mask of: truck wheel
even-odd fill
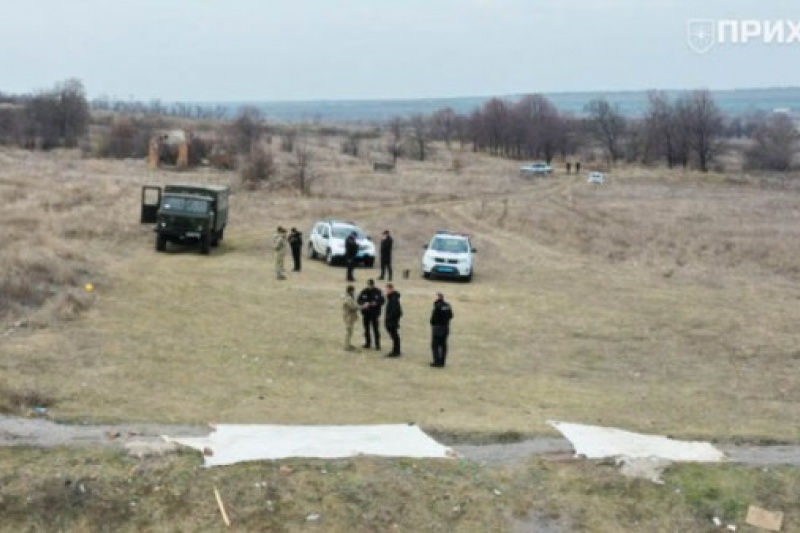
[[[157,251],[162,252],[166,251],[167,244],[167,240],[166,237],[160,234],[156,234],[156,242],[155,247]]]
[[[309,243],[309,248],[308,246],[309,254],[309,258],[312,259],[317,259],[318,255],[315,250],[312,243]]]
[[[209,233],[206,233],[201,236],[201,252],[203,255],[207,255],[210,253],[211,237]]]

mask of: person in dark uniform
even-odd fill
[[[353,275],[353,271],[356,263],[359,246],[356,239],[357,235],[356,232],[352,232],[346,239],[345,244],[345,258],[347,269],[347,276],[346,280],[351,282],[355,280]]]
[[[301,269],[301,257],[303,241],[302,238],[302,233],[293,227],[290,231],[290,233],[287,239],[290,246],[294,265],[292,270],[298,273]]]
[[[441,368],[445,366],[447,354],[447,342],[449,334],[449,326],[450,322],[454,316],[452,309],[449,303],[445,301],[442,293],[437,293],[437,297],[434,303],[432,314],[430,320],[432,334],[431,341],[433,360],[431,367]]]
[[[581,164],[578,160],[575,164],[575,172],[576,174],[580,174]]]
[[[380,246],[380,264],[381,272],[379,280],[384,280],[388,274],[388,281],[392,281],[392,257],[393,239],[390,234],[389,230],[384,230]]]
[[[401,350],[401,343],[399,334],[400,324],[400,320],[403,314],[402,308],[400,302],[400,293],[395,290],[393,284],[389,283],[386,286],[386,300],[385,323],[385,327],[392,340],[392,350],[385,355],[388,357],[398,357],[402,355]]]
[[[366,286],[359,294],[357,302],[361,308],[364,331],[365,341],[363,348],[370,348],[372,343],[372,337],[374,337],[375,350],[380,350],[380,342],[379,321],[381,313],[385,300],[382,291],[377,287],[375,287],[374,280],[369,279]]]

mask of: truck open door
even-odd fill
[[[155,223],[157,220],[157,214],[161,201],[162,191],[161,187],[155,186],[143,186],[142,189],[141,214],[141,218],[140,222],[143,224],[148,223]]]

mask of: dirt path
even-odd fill
[[[146,424],[98,425],[71,425],[59,424],[43,418],[23,418],[0,415],[0,446],[23,446],[46,447],[70,446],[103,447],[121,447],[136,455],[168,452],[175,447],[161,439],[165,434],[172,437],[205,436],[211,431],[208,427]],[[574,453],[571,444],[564,438],[541,437],[514,443],[479,445],[458,445],[452,446],[460,455],[470,460],[490,465],[504,465],[538,456],[570,456]],[[778,465],[789,465],[800,466],[800,445],[716,445],[732,462],[757,466]]]

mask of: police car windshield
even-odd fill
[[[205,200],[189,198],[167,196],[164,198],[163,205],[163,210],[187,212],[191,213],[204,214],[208,212],[209,203]]]
[[[433,241],[430,248],[435,251],[454,253],[465,253],[469,251],[466,240],[461,239],[457,239],[441,237],[437,237]]]
[[[355,231],[357,235],[357,240],[361,240],[365,238],[364,234],[360,228],[348,226],[333,226],[333,237],[339,239],[346,239],[351,233]]]

